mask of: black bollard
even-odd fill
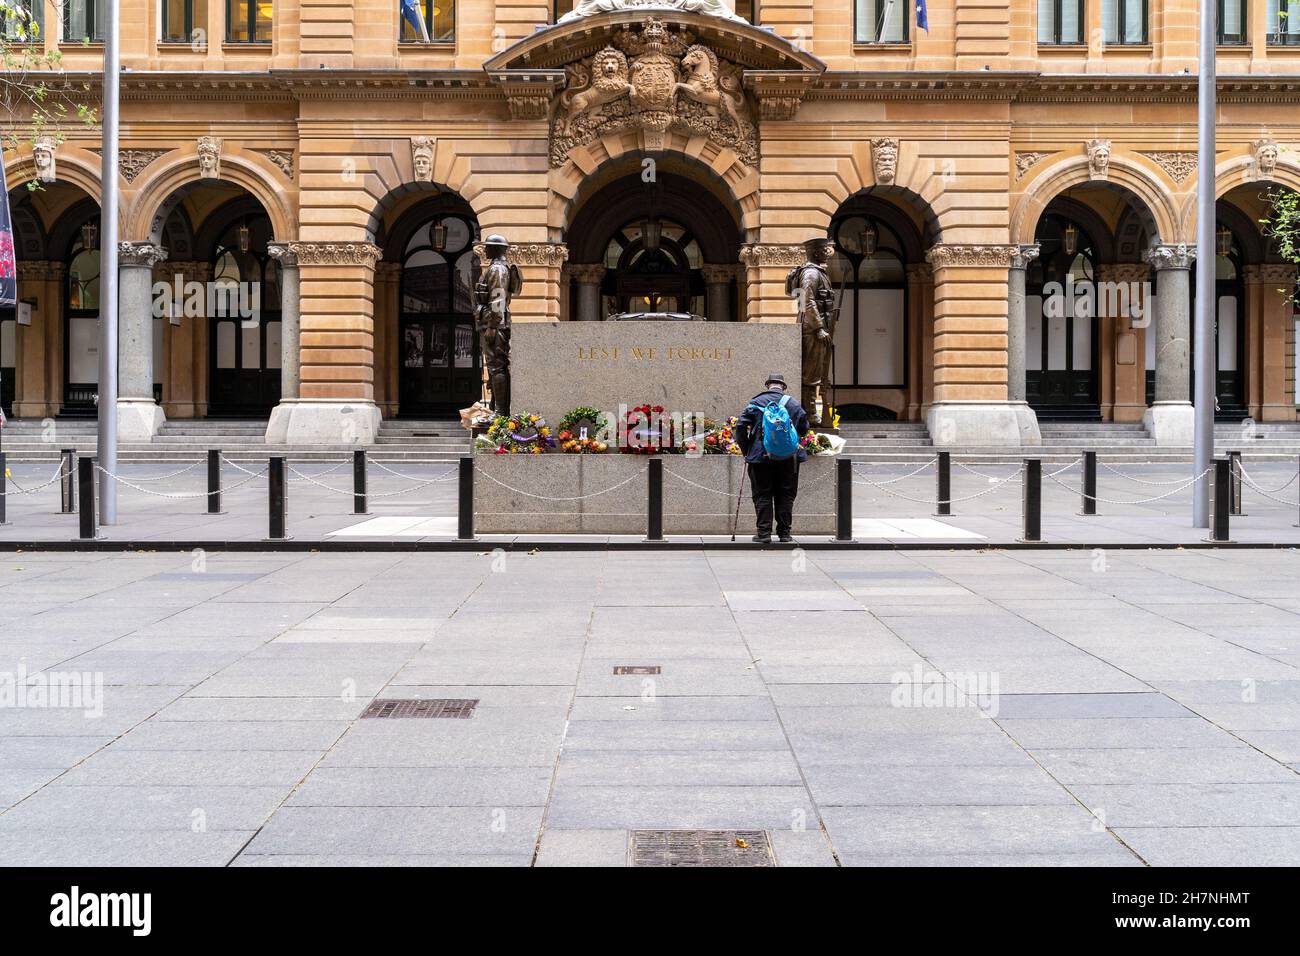
[[[853,536],[852,481],[852,459],[838,458],[836,462],[836,500],[837,522],[836,541],[851,541]]]
[[[474,459],[470,455],[459,458],[458,491],[458,538],[462,540],[472,540],[475,536],[474,487]]]
[[[1243,516],[1243,487],[1242,456],[1240,451],[1229,451],[1226,456],[1229,463],[1230,479],[1230,515],[1235,516]]]
[[[368,513],[367,506],[367,464],[366,453],[364,449],[354,450],[353,461],[354,495],[354,515],[364,515]]]
[[[938,455],[937,485],[936,494],[936,516],[951,516],[951,470],[950,453],[942,450]]]
[[[270,457],[268,464],[269,519],[269,540],[285,540],[286,534],[287,489],[285,462],[284,457]]]
[[[1024,459],[1023,534],[1022,540],[1032,542],[1041,541],[1041,489],[1042,467],[1041,459]]]
[[[62,449],[61,454],[61,468],[62,474],[60,483],[61,513],[66,514],[73,514],[76,510],[77,458],[75,449]]]
[[[213,515],[222,514],[221,479],[221,451],[217,449],[209,449],[207,459],[207,513]]]
[[[648,462],[648,507],[647,540],[656,541],[663,541],[663,463],[661,458],[651,457]]]
[[[0,450],[0,525],[7,524],[7,493],[8,475],[5,454]]]
[[[1229,541],[1229,517],[1231,513],[1231,486],[1230,463],[1227,458],[1213,460],[1212,464],[1211,511],[1211,541]]]
[[[79,523],[79,534],[82,539],[93,539],[97,537],[97,521],[95,491],[95,476],[96,458],[81,458],[78,462],[78,478],[80,506]]]
[[[1097,512],[1097,453],[1093,451],[1084,451],[1083,456],[1083,486],[1081,502],[1081,514],[1085,516],[1095,516]]]

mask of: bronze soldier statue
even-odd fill
[[[475,323],[480,336],[483,361],[488,373],[488,383],[493,410],[498,415],[510,415],[510,305],[512,298],[522,290],[522,279],[517,266],[507,261],[509,242],[501,235],[489,235],[483,244],[489,261],[481,274],[475,289],[476,306]]]
[[[833,339],[833,309],[834,293],[826,266],[830,256],[830,242],[826,239],[812,239],[803,243],[806,261],[789,272],[786,282],[786,294],[797,299],[802,347],[801,403],[815,425],[821,423],[821,410],[816,401],[819,389],[830,384],[831,347]]]

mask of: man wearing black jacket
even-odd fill
[[[753,398],[737,420],[736,439],[747,463],[756,517],[757,532],[752,539],[755,543],[771,544],[774,511],[777,532],[780,542],[790,542],[794,503],[797,495],[799,464],[808,458],[802,447],[797,448],[795,455],[782,460],[770,460],[765,453],[762,435],[764,409],[786,397],[787,385],[783,376],[773,373],[767,377],[764,391]],[[800,403],[791,396],[785,406],[791,422],[800,438],[809,432],[808,416]]]

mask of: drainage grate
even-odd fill
[[[385,699],[373,701],[362,715],[363,718],[453,718],[466,719],[472,717],[475,707],[479,703],[479,699]]]
[[[615,676],[636,675],[657,675],[661,674],[661,667],[657,665],[622,665],[614,667],[613,672]]]
[[[630,843],[631,866],[651,867],[776,867],[776,863],[767,833],[763,831],[693,830],[636,830],[631,832]]]

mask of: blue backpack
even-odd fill
[[[778,403],[771,403],[762,408],[762,437],[764,451],[769,459],[780,460],[791,458],[796,454],[799,446],[799,439],[786,406],[791,396],[783,396]]]

